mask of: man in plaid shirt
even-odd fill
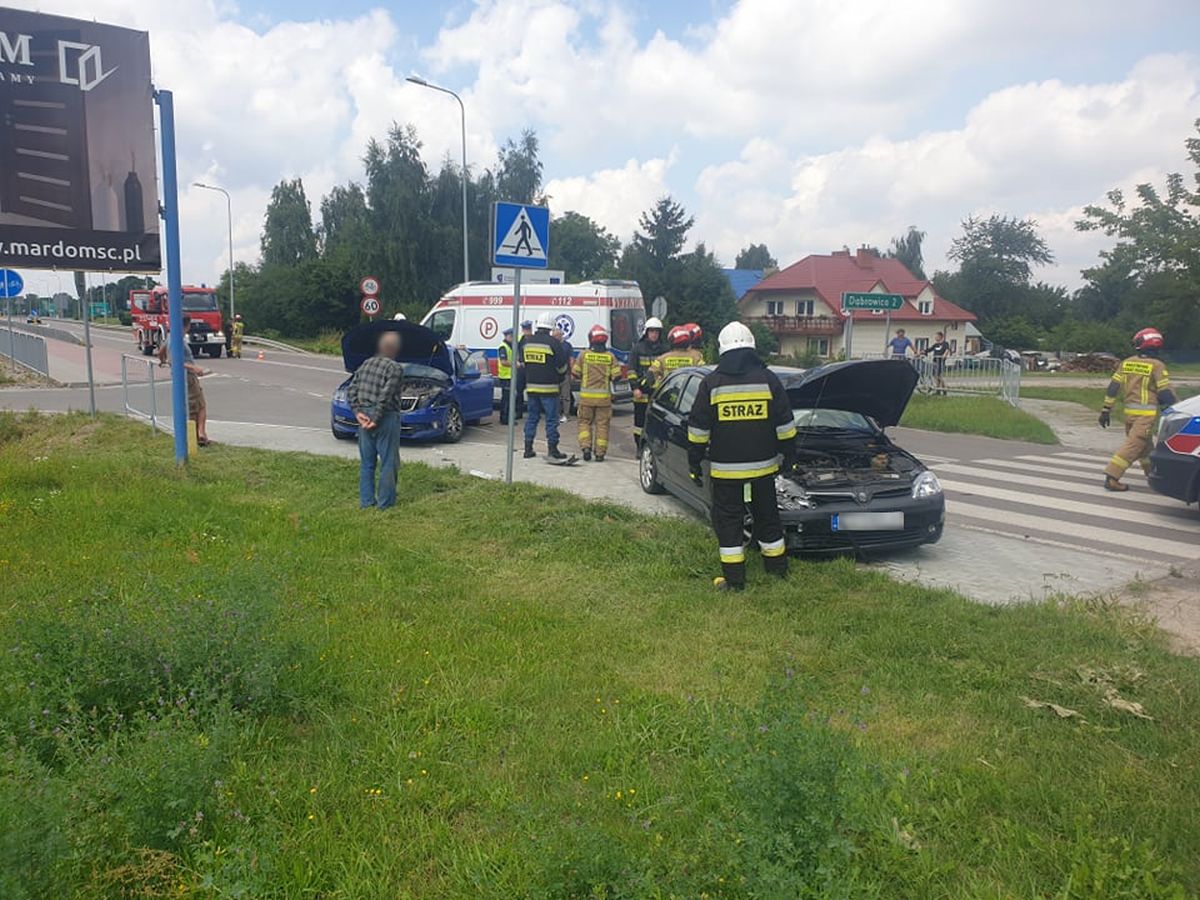
[[[365,509],[374,506],[385,510],[395,505],[398,461],[398,443],[401,430],[400,400],[403,372],[402,366],[396,360],[401,348],[400,334],[388,331],[379,336],[376,354],[361,365],[355,373],[348,390],[348,400],[359,424],[358,444],[360,453],[360,507]],[[376,492],[377,459],[378,463],[378,496]]]

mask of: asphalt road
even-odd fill
[[[1120,497],[1103,492],[1100,472],[1117,434],[1068,432],[1078,446],[1049,447],[977,437],[894,429],[892,438],[930,464],[942,480],[947,494],[947,532],[940,544],[874,562],[898,576],[958,590],[989,603],[1011,602],[1053,594],[1115,590],[1136,578],[1151,579],[1174,573],[1200,575],[1200,513],[1150,492],[1139,473],[1128,476],[1134,489]],[[353,457],[355,445],[334,440],[329,431],[329,396],[345,375],[338,358],[267,350],[261,361],[256,352],[240,359],[203,360],[215,372],[203,381],[209,408],[211,437],[221,442]],[[518,459],[513,463],[518,478],[563,487],[591,497],[611,499],[653,512],[689,514],[668,498],[649,498],[637,489],[630,406],[617,407],[609,463],[561,469]],[[483,477],[497,477],[503,470],[505,431],[494,421],[469,430],[462,444],[405,448],[404,458],[451,465]],[[99,410],[121,413],[125,406],[120,382],[120,355],[134,350],[127,331],[92,330],[97,378],[111,382],[95,390]],[[0,390],[0,408],[58,410],[87,409],[87,390],[78,388]],[[129,403],[143,411],[149,410],[148,367],[140,357],[130,363]],[[157,409],[169,410],[169,370],[155,368]],[[52,355],[74,359],[82,348],[52,340]],[[574,445],[574,420],[563,425],[563,447]]]

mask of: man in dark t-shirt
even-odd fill
[[[935,341],[927,347],[923,355],[932,356],[935,382],[939,394],[943,395],[947,394],[943,375],[947,356],[951,354],[951,347],[945,339],[944,333],[939,331],[935,335]]]

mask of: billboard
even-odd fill
[[[66,269],[96,271],[157,272],[161,270],[152,93],[148,33],[56,16],[0,7],[0,265],[28,269]]]

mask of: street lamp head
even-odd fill
[[[430,86],[426,79],[420,77],[415,75],[411,75],[406,77],[406,81],[423,86]]]

